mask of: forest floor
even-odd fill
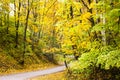
[[[35,77],[30,79],[31,80],[67,80],[65,79],[66,75],[65,77],[66,72],[65,71],[61,71],[61,72],[54,73],[46,75],[40,76]]]
[[[12,74],[1,76],[0,75],[0,80],[31,80],[29,79],[33,77],[40,76],[50,74],[58,72],[63,71],[65,70],[65,66],[57,66],[59,67],[50,68],[48,69],[35,71],[29,72],[20,73],[16,74]]]

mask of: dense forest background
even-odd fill
[[[41,64],[41,60],[43,62],[47,62],[52,61],[55,63],[57,62],[54,60],[62,55],[64,59],[63,59],[67,68],[68,73],[67,75],[69,80],[120,80],[120,0],[0,0],[0,70],[4,72],[8,69],[16,69],[31,65],[32,64]],[[59,54],[58,57],[54,55]],[[69,59],[67,58],[69,55]]]

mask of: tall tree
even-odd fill
[[[26,50],[26,45],[27,47],[26,40],[27,37],[26,36],[27,34],[28,22],[30,11],[30,0],[27,0],[26,4],[27,2],[26,7],[27,5],[26,15],[25,22],[24,35],[24,39],[23,37],[24,41],[24,44],[23,42],[24,46],[23,49],[24,47],[23,55],[23,59],[22,64],[24,67],[24,61]]]
[[[17,48],[18,47],[18,42],[20,42],[18,41],[18,36],[19,36],[18,33],[20,33],[18,31],[19,30],[19,25],[20,25],[20,9],[21,9],[21,0],[18,0],[18,5],[17,3],[16,0],[14,0],[15,11],[14,11],[15,13],[14,14],[15,15],[16,38],[15,38],[15,42],[16,42],[15,48]],[[17,7],[16,7],[17,6]],[[18,9],[18,10],[17,9]],[[17,10],[17,11],[16,10]]]

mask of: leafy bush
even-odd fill
[[[103,47],[99,49],[94,49],[87,53],[82,54],[78,61],[76,62],[71,63],[71,71],[72,69],[73,73],[82,74],[80,73],[87,75],[89,75],[84,77],[84,78],[88,78],[89,79],[94,76],[94,80],[97,76],[97,78],[101,76],[104,78],[107,79],[111,79],[111,77],[114,77],[116,80],[117,78],[120,79],[120,77],[115,78],[117,77],[114,76],[118,76],[120,71],[120,49],[116,48],[117,49],[108,46],[107,47]],[[103,74],[107,76],[106,78],[105,76],[103,77]],[[112,73],[115,72],[114,74]],[[101,74],[102,72],[102,76]],[[110,77],[108,77],[109,75]]]

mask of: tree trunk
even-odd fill
[[[104,27],[105,27],[104,25],[103,27],[104,29],[101,31],[103,44],[105,47],[106,43],[106,34],[105,31],[106,33],[105,29]],[[103,18],[103,22],[102,20],[103,25],[107,24],[106,23],[106,20],[104,16],[105,14],[106,13],[102,14],[101,13],[101,18]]]
[[[28,0],[27,4],[28,3],[27,7],[28,6],[27,12],[25,25],[24,34],[24,49],[22,59],[23,57],[23,62],[22,60],[23,64],[22,64],[24,67],[24,61],[25,63],[24,59],[26,51],[26,36],[28,24],[28,20],[30,11],[30,7],[29,3],[30,5],[29,1],[30,0]]]
[[[7,28],[6,31],[8,35],[9,32],[9,12],[7,15]]]
[[[0,15],[0,26],[2,26],[2,15]]]
[[[63,54],[64,60],[65,58],[64,63],[66,68],[68,69],[68,65],[66,60],[66,56],[67,55]]]
[[[21,3],[20,0],[19,0],[18,13],[17,14],[19,15],[17,16],[17,23],[15,19],[15,27],[16,27],[16,39],[15,39],[15,42],[16,42],[15,48],[17,48],[18,47],[18,36],[19,36],[18,31],[19,30],[19,24],[20,22],[19,22],[19,18],[20,18],[20,9],[21,9]],[[17,13],[15,12],[15,14]],[[14,4],[16,4],[14,3]],[[16,10],[16,9],[15,9]],[[16,16],[16,15],[15,16]]]

